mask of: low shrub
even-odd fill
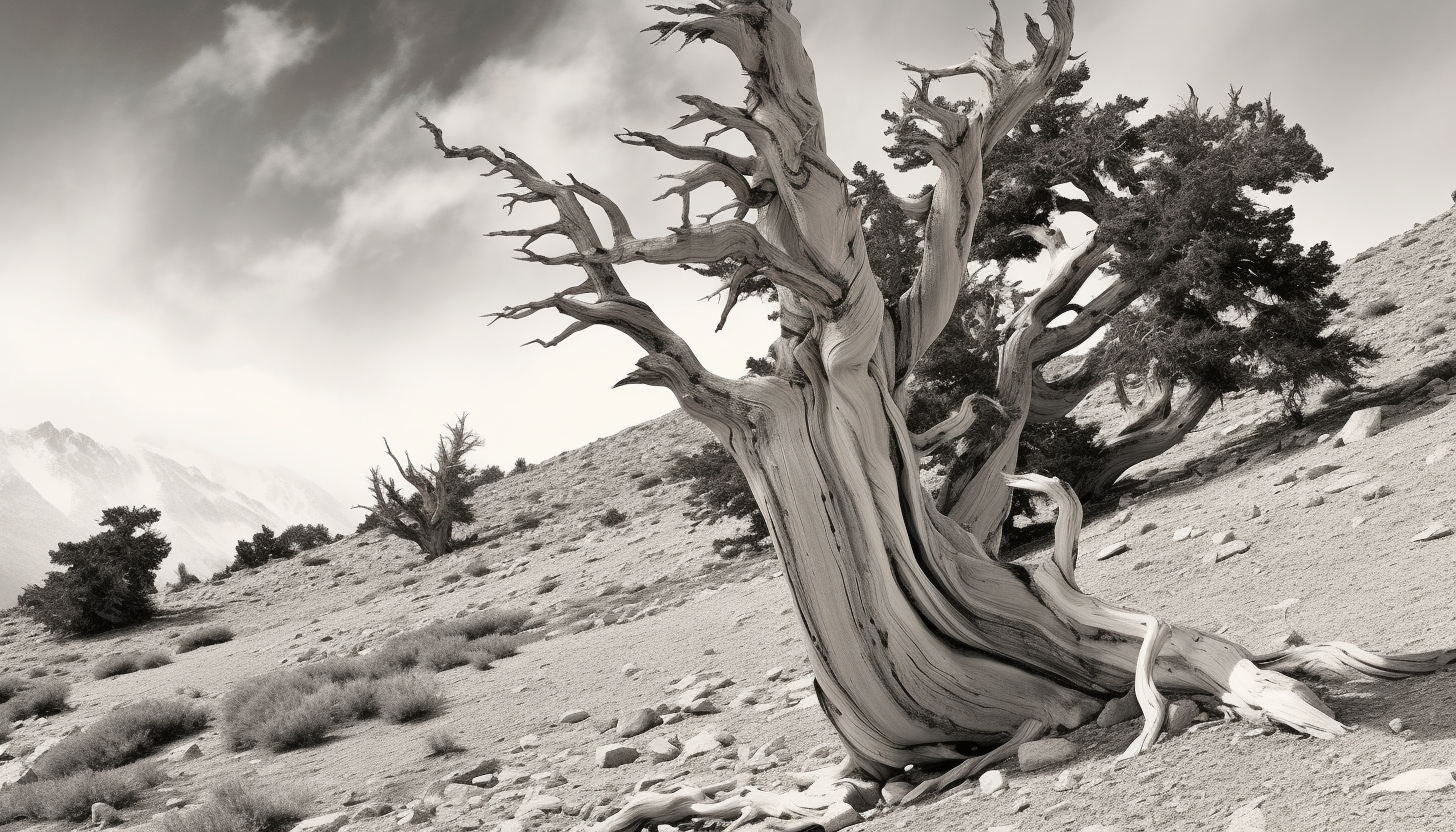
[[[163,666],[171,663],[173,658],[165,652],[157,650],[142,652],[135,652],[111,655],[101,659],[92,668],[92,676],[98,680]]]
[[[1389,298],[1378,298],[1362,305],[1356,312],[1357,318],[1366,319],[1384,316],[1397,310],[1399,306],[1395,301]]]
[[[425,739],[427,751],[427,756],[443,756],[457,753],[467,750],[454,737],[451,733],[442,729],[431,733]]]
[[[81,770],[62,778],[10,785],[0,795],[0,824],[18,819],[83,821],[89,819],[92,805],[99,802],[120,808],[130,805],[146,790],[162,782],[165,777],[154,762],[144,761],[120,768],[102,771]]]
[[[391,677],[380,681],[377,688],[377,696],[380,716],[391,723],[401,723],[429,717],[444,709],[445,700],[435,680],[423,676],[411,674]]]
[[[490,572],[490,565],[480,560],[476,560],[466,565],[462,571],[467,575],[471,577],[482,577]]]
[[[332,561],[328,557],[313,555],[301,559],[301,563],[305,566],[313,567],[327,565]]]
[[[236,636],[234,632],[229,626],[220,624],[200,627],[186,633],[179,637],[174,648],[176,653],[186,653],[202,647],[228,642]]]
[[[260,746],[279,751],[308,746],[321,741],[333,723],[332,702],[328,697],[316,695],[329,683],[324,679],[296,671],[269,674],[245,681],[223,697],[220,718],[224,742],[233,750],[243,750]]]
[[[64,738],[42,757],[36,767],[36,774],[43,779],[56,779],[84,770],[114,769],[142,759],[167,743],[201,732],[208,723],[208,713],[198,706],[179,700],[147,700],[108,713],[77,734]]]
[[[610,508],[598,518],[600,524],[606,527],[613,527],[625,523],[628,517],[616,508]]]
[[[650,489],[662,483],[663,479],[661,476],[654,475],[645,477],[637,482],[637,490],[642,491]]]
[[[214,785],[210,790],[210,800],[200,806],[163,816],[160,825],[162,832],[274,832],[287,829],[310,814],[312,799],[300,790],[251,789],[237,778],[230,778]]]
[[[14,695],[0,707],[0,722],[14,722],[34,716],[50,716],[61,712],[65,709],[71,686],[67,682],[53,681],[36,684],[20,691]]]
[[[28,684],[25,680],[18,676],[12,674],[8,675],[0,676],[0,705],[8,701],[21,691],[26,688]]]
[[[459,581],[462,579],[462,575],[458,573],[451,573],[442,577],[441,581],[445,584],[451,584]]]

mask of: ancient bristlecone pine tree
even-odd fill
[[[1006,56],[999,20],[982,53],[953,68],[905,68],[919,78],[905,101],[906,112],[929,127],[922,148],[939,171],[933,189],[906,207],[923,228],[922,263],[915,280],[888,301],[866,258],[860,208],[850,199],[845,173],[829,158],[813,68],[787,0],[711,1],[688,7],[656,7],[678,19],[652,27],[662,36],[714,41],[732,50],[747,78],[747,102],[737,108],[689,94],[680,98],[692,110],[676,126],[707,122],[718,132],[738,131],[753,148],[750,156],[630,130],[617,139],[697,163],[670,192],[683,197],[682,225],[661,236],[638,236],[613,200],[574,177],[559,183],[509,151],[449,146],[438,127],[421,117],[445,157],[485,161],[520,186],[509,202],[550,203],[557,216],[538,228],[496,233],[526,237],[520,256],[533,262],[580,267],[584,281],[537,301],[507,308],[498,317],[521,318],[549,308],[575,320],[548,347],[590,326],[609,326],[635,341],[645,354],[622,383],[669,388],[686,412],[710,428],[740,464],[769,526],[799,613],[823,707],[848,752],[835,776],[856,769],[871,778],[885,778],[912,764],[961,763],[919,791],[943,787],[1003,758],[1023,741],[1088,723],[1108,700],[1135,688],[1147,726],[1128,753],[1146,749],[1159,737],[1165,708],[1159,689],[1213,694],[1248,718],[1275,722],[1324,738],[1347,730],[1308,688],[1276,670],[1316,668],[1388,676],[1436,670],[1456,660],[1456,652],[1384,659],[1345,645],[1309,645],[1258,658],[1232,642],[1108,604],[1079,591],[1073,572],[1080,506],[1058,482],[1025,477],[1018,484],[1047,493],[1061,508],[1056,556],[1034,569],[1001,563],[964,527],[977,519],[975,502],[961,504],[950,518],[929,502],[919,482],[921,448],[968,429],[976,403],[921,436],[906,429],[907,386],[916,363],[946,325],[966,273],[971,234],[982,197],[982,159],[1047,89],[1070,56],[1073,15],[1071,0],[1048,1],[1051,35],[1027,18],[1034,59],[1014,64]],[[624,263],[711,264],[727,260],[741,264],[727,280],[728,301],[750,277],[764,277],[778,289],[781,333],[771,348],[774,375],[733,380],[707,370],[684,340],[626,288],[614,267]],[[813,819],[833,802],[857,802],[871,792],[860,781],[827,777],[807,791],[778,795],[729,784],[638,797],[598,829],[629,829],[643,822],[700,815]],[[987,86],[986,100],[967,115],[939,106],[930,91],[937,78],[978,75]],[[733,191],[732,219],[691,222],[688,202],[695,188],[720,182]],[[1062,280],[1077,281],[1106,252],[1073,247]],[[1033,304],[1005,351],[1021,350],[1044,323]],[[529,248],[547,234],[566,238],[571,251],[548,257]],[[611,234],[604,238],[588,218],[583,200],[602,209]]]

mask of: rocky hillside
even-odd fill
[[[85,539],[96,533],[102,509],[119,505],[147,505],[162,511],[159,527],[172,544],[172,554],[163,567],[163,575],[175,575],[176,565],[185,562],[194,574],[209,575],[232,562],[234,542],[247,538],[266,523],[277,531],[294,523],[322,523],[341,531],[353,526],[344,506],[320,487],[284,468],[260,470],[223,465],[208,474],[150,450],[127,451],[104,445],[85,435],[47,422],[27,430],[0,430],[0,607],[9,606],[23,586],[41,579],[50,566],[47,554],[59,542]]]
[[[288,560],[162,596],[162,614],[149,624],[90,639],[55,641],[14,613],[0,615],[0,674],[27,685],[70,684],[65,710],[19,721],[0,755],[0,782],[44,763],[48,743],[95,726],[118,706],[150,700],[199,704],[212,715],[204,728],[152,754],[167,778],[119,809],[120,829],[195,829],[221,781],[234,776],[252,793],[279,797],[302,785],[310,794],[293,817],[315,816],[311,830],[563,830],[587,828],[643,789],[737,781],[767,789],[794,788],[794,773],[836,761],[832,732],[816,704],[798,624],[774,557],[718,558],[710,543],[739,529],[694,524],[684,513],[685,486],[661,479],[673,455],[693,452],[709,434],[674,413],[565,453],[482,490],[477,499],[479,545],[427,563],[407,544],[370,531]],[[1449,335],[1432,331],[1446,319],[1456,279],[1438,244],[1452,238],[1450,213],[1351,262],[1340,289],[1354,301],[1348,318],[1388,354],[1363,386],[1312,405],[1305,429],[1292,431],[1253,396],[1234,398],[1119,506],[1094,516],[1085,531],[1079,582],[1090,593],[1263,649],[1290,637],[1352,641],[1389,653],[1456,646],[1451,604],[1456,556],[1450,464],[1456,456]],[[992,776],[913,806],[892,805],[908,786],[891,782],[881,802],[839,819],[868,832],[897,830],[1052,831],[1450,830],[1456,791],[1390,792],[1377,787],[1404,772],[1428,769],[1427,786],[1449,782],[1456,765],[1456,674],[1401,682],[1321,684],[1319,691],[1355,733],[1322,742],[1222,718],[1214,703],[1194,698],[1179,703],[1178,732],[1133,761],[1115,760],[1140,728],[1113,712],[1037,757],[1009,760]],[[332,722],[318,743],[290,750],[235,747],[225,720],[240,690],[287,672],[322,674],[396,650],[400,636],[515,609],[529,616],[519,654],[480,665],[412,671],[442,695],[434,710],[410,721],[360,715]],[[172,662],[96,679],[100,661],[157,650]],[[1379,432],[1333,440],[1351,411],[1381,407]],[[231,640],[180,653],[182,640],[204,627],[227,627]],[[74,823],[16,821],[0,829],[72,829]],[[1368,284],[1392,295],[1394,310],[1363,310],[1374,297]],[[717,822],[687,822],[654,830],[725,828]]]

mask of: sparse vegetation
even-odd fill
[[[177,566],[177,579],[174,586],[179,589],[185,588],[189,586],[201,583],[201,579],[189,571],[185,563],[179,562]]]
[[[433,466],[415,466],[408,456],[402,465],[385,440],[386,452],[404,481],[415,490],[406,498],[393,479],[382,476],[378,467],[371,469],[370,484],[373,506],[358,506],[366,509],[384,531],[416,544],[429,560],[456,550],[461,542],[451,537],[454,525],[474,521],[474,513],[468,502],[478,488],[493,477],[493,473],[478,471],[464,461],[464,457],[480,445],[479,436],[465,427],[466,416],[462,414],[454,425],[446,425],[447,433],[439,438]]]
[[[1394,300],[1387,297],[1375,299],[1364,304],[1356,312],[1357,317],[1364,319],[1369,319],[1384,316],[1397,310],[1399,306]]]
[[[416,674],[392,676],[380,681],[376,694],[380,716],[389,722],[401,723],[434,716],[444,708],[445,700],[437,683],[431,678]]]
[[[60,681],[50,681],[29,686],[12,695],[0,708],[0,722],[13,722],[36,716],[50,716],[60,713],[65,709],[70,690],[70,684]]]
[[[312,567],[327,565],[332,561],[329,558],[321,556],[310,556],[302,559],[302,565]]]
[[[92,676],[98,680],[163,666],[172,663],[172,657],[163,650],[141,651],[105,656],[92,667]]]
[[[652,475],[641,478],[636,484],[637,490],[642,491],[648,490],[655,487],[663,482],[662,476]]]
[[[50,572],[44,584],[27,586],[17,601],[18,610],[56,634],[76,635],[100,632],[149,619],[154,612],[155,573],[170,551],[170,543],[152,527],[160,518],[160,511],[151,508],[119,506],[103,510],[100,524],[108,529],[80,543],[61,543],[50,555],[51,562],[66,569]]]
[[[18,693],[27,687],[27,682],[23,679],[10,673],[9,675],[0,676],[0,704],[7,702]]]
[[[458,573],[451,573],[441,577],[441,582],[445,584],[451,584],[459,581],[462,579],[462,575]]]
[[[230,626],[218,624],[200,627],[183,634],[177,639],[174,649],[179,654],[193,651],[201,647],[228,642],[236,636]]]
[[[466,750],[449,731],[442,729],[430,733],[425,739],[427,751],[427,756],[444,756],[461,752]]]
[[[471,577],[480,577],[489,573],[491,569],[490,565],[482,560],[475,560],[463,567],[462,571],[467,575]]]
[[[613,507],[609,509],[598,518],[600,523],[605,527],[612,527],[623,524],[629,518],[619,510]]]
[[[163,781],[165,777],[154,762],[144,761],[121,768],[102,771],[81,770],[62,778],[10,785],[0,795],[0,824],[18,819],[83,821],[89,819],[92,804],[100,802],[120,809],[134,803],[141,793]]]
[[[309,814],[312,801],[306,793],[297,790],[253,789],[235,777],[215,784],[210,790],[210,800],[200,806],[164,816],[160,825],[163,832],[276,832],[287,829]]]
[[[146,757],[167,743],[203,731],[208,721],[208,713],[196,705],[180,700],[148,700],[109,712],[79,733],[62,739],[37,763],[36,774],[43,779],[57,779],[85,770],[97,771],[118,768]]]
[[[328,659],[293,670],[273,673],[242,682],[223,698],[220,717],[221,730],[225,743],[235,751],[259,746],[278,752],[319,744],[339,722],[380,716],[390,721],[403,722],[438,713],[446,704],[433,680],[420,671],[439,671],[470,664],[486,670],[495,659],[513,655],[520,640],[516,635],[529,619],[527,611],[483,611],[469,616],[439,622],[393,637],[367,656]]]
[[[292,553],[267,525],[263,525],[260,532],[254,534],[250,541],[239,540],[235,547],[235,559],[230,568],[235,571],[245,568],[255,568],[263,566],[270,560],[289,557]]]

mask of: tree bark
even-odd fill
[[[1149,394],[1153,399],[1144,410],[1135,416],[1121,433],[1106,444],[1106,461],[1097,472],[1078,485],[1078,493],[1089,499],[1105,494],[1123,474],[1135,465],[1164,453],[1180,442],[1199,422],[1221,395],[1214,387],[1193,383],[1177,404],[1172,404],[1174,393],[1172,382],[1157,384]]]
[[[1035,58],[1017,65],[1007,61],[999,19],[983,54],[947,70],[906,67],[920,79],[906,104],[907,117],[926,125],[920,146],[940,172],[931,193],[911,206],[925,237],[920,274],[904,293],[887,305],[867,261],[859,208],[850,200],[845,177],[827,155],[813,68],[785,0],[665,8],[683,18],[654,27],[661,35],[720,42],[734,52],[748,78],[748,106],[733,109],[694,95],[681,98],[694,110],[680,124],[708,121],[743,134],[755,155],[728,159],[708,147],[687,148],[650,134],[629,131],[618,138],[714,166],[712,182],[738,176],[736,207],[757,217],[676,228],[666,237],[639,240],[614,202],[582,182],[555,183],[509,152],[447,146],[439,127],[423,120],[446,157],[485,160],[522,187],[512,201],[551,202],[559,219],[543,227],[509,233],[527,237],[523,259],[583,267],[586,282],[547,298],[508,308],[499,317],[518,318],[551,308],[575,320],[549,347],[587,326],[607,325],[631,337],[647,353],[623,382],[667,387],[686,412],[709,427],[738,462],[765,518],[795,602],[823,709],[846,745],[847,764],[825,774],[824,786],[786,797],[728,786],[640,796],[597,830],[629,829],[649,819],[668,822],[687,815],[809,818],[829,801],[855,797],[840,778],[852,767],[882,779],[908,766],[964,760],[936,789],[1008,755],[1021,742],[1091,721],[1106,700],[1137,688],[1150,720],[1139,750],[1155,740],[1162,711],[1156,687],[1214,694],[1244,712],[1326,737],[1346,730],[1306,687],[1256,666],[1250,653],[1230,642],[1100,602],[1076,589],[1073,570],[1080,506],[1057,483],[1019,481],[1062,501],[1058,556],[1034,570],[997,561],[978,529],[956,522],[994,515],[979,502],[1000,500],[1015,453],[958,495],[947,517],[920,487],[920,452],[905,423],[905,386],[915,363],[947,323],[963,280],[981,194],[981,157],[1046,90],[1071,53],[1071,0],[1050,0],[1051,38],[1029,23]],[[613,267],[633,261],[700,263],[727,257],[745,265],[730,281],[761,273],[777,287],[781,311],[773,376],[726,379],[704,369],[687,344],[624,286]],[[1033,383],[1028,360],[1058,289],[1016,321],[997,395],[1026,417]],[[929,94],[933,80],[960,74],[977,74],[988,81],[989,99],[968,114],[944,109]],[[1106,248],[1092,240],[1065,252],[1069,292],[1106,255]],[[612,222],[612,244],[604,243],[581,208],[583,197],[603,208]],[[528,249],[544,233],[565,236],[574,252],[547,258]],[[1409,658],[1407,667],[1429,668],[1454,656]],[[684,175],[684,203],[699,177]],[[966,745],[996,748],[970,756]]]

